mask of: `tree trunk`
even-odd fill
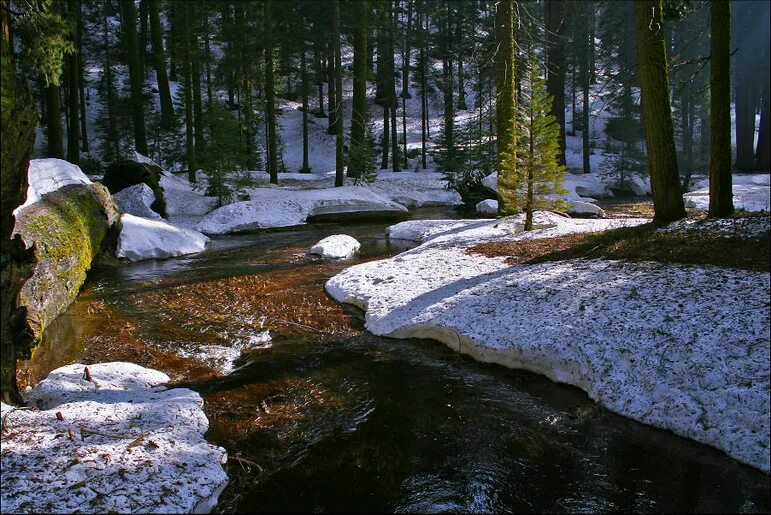
[[[635,17],[638,46],[638,71],[641,88],[641,99],[650,177],[654,204],[654,221],[661,223],[680,219],[686,217],[679,181],[669,90],[668,67],[664,42],[663,19],[663,0],[638,0],[635,4]]]
[[[0,0],[0,23],[2,34],[0,38],[0,82],[2,86],[0,96],[2,107],[0,111],[0,138],[4,142],[0,148],[0,230],[0,395],[2,402],[18,406],[23,402],[16,380],[16,368],[17,348],[24,346],[27,339],[24,328],[24,312],[18,305],[18,292],[31,273],[32,249],[25,249],[19,237],[10,238],[16,221],[12,211],[24,202],[27,186],[27,172],[29,160],[34,144],[37,115],[25,81],[16,76],[16,64],[12,62],[9,28],[8,0]]]
[[[409,89],[409,78],[411,46],[412,14],[413,4],[412,0],[408,0],[407,15],[407,22],[404,37],[405,51],[403,57],[402,73],[403,77],[401,97],[407,99],[412,98]]]
[[[730,7],[729,0],[711,0],[711,55],[710,88],[711,105],[710,114],[711,135],[710,148],[710,194],[709,215],[715,217],[728,217],[734,213],[731,172],[730,68]]]
[[[172,126],[174,117],[173,104],[170,92],[169,82],[166,70],[166,62],[159,11],[159,6],[160,0],[150,0],[149,7],[150,28],[154,58],[154,62],[157,78],[161,111],[161,122],[163,127],[168,129]]]
[[[60,93],[60,87],[52,84],[47,86],[45,90],[46,94],[47,134],[47,157],[64,159],[65,155],[63,145],[63,130],[61,118]]]
[[[133,0],[121,0],[123,28],[125,36],[130,82],[130,98],[135,146],[137,151],[144,155],[148,154],[143,108],[142,92],[143,76],[139,56],[139,50],[137,41],[136,20],[136,10]]]
[[[188,176],[189,182],[196,183],[196,172],[195,151],[193,129],[193,89],[192,74],[193,70],[191,56],[191,32],[190,11],[187,9],[183,9],[183,17],[184,21],[183,34],[183,44],[182,67],[184,79],[183,83],[184,91],[185,117],[186,151],[186,157],[188,169]]]
[[[104,77],[106,84],[107,130],[105,141],[106,152],[108,160],[114,160],[119,154],[118,144],[119,137],[115,117],[115,112],[117,101],[113,85],[113,77],[112,62],[110,56],[108,21],[108,17],[106,13],[106,9],[103,8],[103,45],[105,57],[104,64]]]
[[[367,1],[363,0],[353,4],[353,13],[356,23],[353,28],[353,90],[348,177],[359,178],[364,170],[366,153],[368,152],[366,140],[367,109],[366,86],[368,72],[367,65],[367,50],[369,6]]]
[[[516,90],[515,86],[516,68],[516,48],[515,44],[513,0],[498,0],[495,21],[495,36],[497,45],[495,57],[496,79],[496,107],[497,163],[499,190],[499,213],[506,214],[513,212],[517,207],[510,202],[516,192],[516,187],[511,185],[515,180],[516,174],[515,163],[511,162],[509,167],[503,167],[507,155],[514,150],[515,133],[514,116],[516,101]]]
[[[335,102],[334,127],[336,138],[336,170],[335,187],[344,186],[345,173],[344,166],[344,159],[343,113],[342,92],[342,68],[341,59],[340,26],[339,0],[333,0],[333,38],[334,66]]]
[[[546,85],[548,94],[554,97],[550,112],[556,119],[559,126],[559,150],[558,161],[560,165],[566,165],[565,154],[565,70],[564,37],[566,22],[564,18],[564,9],[563,0],[545,0],[545,17],[547,44],[547,81]]]
[[[80,130],[81,144],[81,152],[89,152],[89,145],[87,131],[87,127],[86,90],[84,72],[84,59],[82,51],[83,46],[82,42],[83,38],[83,23],[80,0],[77,0],[77,17],[76,24],[77,35],[78,61],[77,65],[78,69],[79,85]]]
[[[328,120],[327,134],[336,135],[336,130],[335,123],[337,122],[336,118],[333,114],[337,108],[336,103],[337,99],[335,73],[334,49],[335,41],[328,41],[327,66],[328,99],[328,109],[330,113]]]
[[[74,164],[79,164],[80,158],[80,113],[79,98],[80,88],[79,81],[80,77],[78,61],[78,55],[83,50],[76,46],[78,41],[77,30],[77,14],[79,10],[79,5],[77,0],[67,0],[67,7],[68,16],[74,24],[74,33],[70,35],[73,43],[76,47],[76,51],[68,55],[66,59],[67,83],[68,81],[67,94],[67,105],[69,114],[67,132],[67,160]]]
[[[463,63],[463,25],[462,10],[459,10],[456,22],[456,35],[455,40],[458,50],[457,54],[458,64],[458,101],[457,106],[458,110],[466,110],[468,109],[466,101],[465,82]]]
[[[168,10],[167,17],[169,24],[169,29],[166,36],[166,48],[169,54],[169,81],[178,81],[177,71],[178,65],[178,52],[175,44],[179,28],[177,25],[178,10],[175,5],[175,2],[170,2]]]
[[[421,95],[421,162],[423,170],[427,169],[427,154],[426,150],[427,130],[427,102],[426,65],[427,67],[425,49],[426,43],[426,39],[425,35],[427,31],[424,31],[422,23],[422,13],[419,14],[418,23],[421,31],[420,56],[420,73]]]
[[[582,169],[583,173],[587,174],[591,172],[590,156],[591,155],[590,144],[590,136],[589,121],[591,108],[590,104],[589,95],[593,67],[591,51],[594,45],[591,40],[592,34],[591,30],[587,27],[584,37],[585,47],[581,72],[583,108],[582,113]],[[592,7],[588,1],[585,6],[586,23],[590,23],[593,18],[591,11]]]
[[[213,98],[211,71],[211,63],[212,59],[210,42],[209,13],[205,3],[202,5],[203,13],[203,26],[205,57],[204,61],[205,63],[207,99],[207,105],[211,105]]]
[[[390,135],[390,117],[388,105],[386,104],[383,108],[383,127],[382,146],[382,150],[381,169],[385,169],[388,168],[389,145]]]
[[[318,118],[322,118],[326,117],[324,109],[323,76],[323,68],[321,60],[321,54],[322,50],[321,47],[319,27],[314,26],[316,34],[314,41],[314,54],[315,82],[318,87],[318,95],[319,99],[318,110],[315,116]]]
[[[306,65],[306,51],[304,38],[305,36],[305,20],[302,18],[303,29],[302,44],[300,55],[301,61],[300,65],[301,69],[302,95],[302,104],[303,108],[302,121],[302,135],[303,141],[302,153],[303,164],[300,173],[310,173],[309,160],[309,153],[308,112],[309,108],[308,81]]]
[[[766,76],[763,88],[763,98],[759,129],[759,134],[755,158],[755,170],[761,172],[771,172],[771,122],[769,108],[771,103],[769,98],[770,94],[769,89],[769,77]]]
[[[275,93],[273,61],[272,23],[271,8],[271,0],[267,0],[264,4],[265,34],[265,102],[267,129],[268,161],[268,168],[271,184],[278,184],[278,170],[275,103]]]
[[[147,51],[148,28],[148,24],[147,20],[148,16],[148,8],[147,4],[148,0],[140,0],[139,5],[139,15],[140,27],[138,39],[139,59],[141,74],[143,82],[146,80],[146,75],[145,58]]]

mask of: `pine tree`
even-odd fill
[[[340,23],[339,0],[333,0],[332,10],[333,56],[334,61],[335,103],[334,113],[330,115],[334,120],[334,126],[336,138],[336,167],[335,186],[339,187],[344,185],[344,154],[343,121],[342,84],[342,74],[340,32]]]
[[[560,147],[559,158],[560,164],[565,165],[565,61],[564,48],[565,44],[564,35],[567,23],[563,0],[544,0],[547,49],[547,88],[554,101],[550,112],[555,116],[560,129],[559,143]]]
[[[368,70],[366,61],[368,29],[368,21],[369,9],[368,2],[366,0],[357,2],[353,5],[355,21],[353,39],[353,92],[350,137],[350,155],[348,171],[348,177],[359,178],[364,167],[363,160],[365,156],[366,134],[365,134],[368,117],[368,111],[366,93],[366,86]]]
[[[730,84],[730,7],[729,0],[711,0],[711,67],[710,90],[711,101],[710,116],[711,135],[710,148],[710,192],[709,215],[715,217],[728,217],[734,212],[731,178],[731,155]]]
[[[136,24],[136,10],[133,0],[121,0],[123,28],[126,46],[130,80],[130,98],[133,127],[136,150],[144,155],[148,154],[144,115],[144,110],[142,94],[143,84],[143,74],[139,57],[140,50],[138,46]]]
[[[506,158],[512,153],[516,135],[516,128],[514,115],[516,111],[516,90],[515,86],[516,68],[516,49],[514,35],[514,12],[512,0],[499,0],[497,4],[495,32],[497,47],[495,56],[496,78],[496,124],[498,163],[497,161],[498,176],[499,212],[504,215],[515,213],[521,206],[517,203],[516,194],[519,185],[518,181],[519,177],[516,160]]]
[[[172,126],[174,116],[173,105],[171,97],[168,76],[166,70],[166,60],[161,27],[159,9],[160,0],[149,0],[149,12],[150,28],[154,59],[154,64],[156,72],[161,110],[162,127],[169,128]]]
[[[267,141],[268,169],[270,177],[270,181],[273,185],[278,183],[278,165],[276,131],[275,92],[273,60],[273,52],[272,29],[271,0],[267,0],[264,5],[265,43],[265,108],[267,128]]]
[[[526,215],[525,230],[533,230],[533,213],[535,209],[545,206],[553,207],[556,201],[547,200],[544,195],[564,194],[566,190],[562,187],[566,174],[566,168],[559,163],[559,125],[555,117],[550,113],[553,101],[546,88],[546,80],[540,77],[537,62],[532,57],[526,67],[522,78],[521,97],[516,107],[514,119],[518,137],[512,152],[506,155],[504,167],[516,170],[517,178],[516,183],[524,186],[524,191],[519,190],[515,194],[517,198],[516,205],[524,206]]]
[[[640,79],[642,104],[649,168],[654,205],[654,219],[658,222],[668,222],[686,217],[679,180],[672,117],[670,103],[668,68],[664,39],[663,0],[638,0],[635,4],[635,19],[638,44],[638,72]]]

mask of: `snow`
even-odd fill
[[[155,258],[160,259],[200,252],[204,250],[210,238],[198,232],[174,226],[162,220],[153,220],[128,214],[121,214],[121,221],[122,228],[119,235],[116,253],[117,257],[126,258],[132,261]]]
[[[493,199],[487,199],[477,203],[475,208],[477,213],[484,214],[488,214],[497,215],[498,211],[498,201]]]
[[[732,176],[733,192],[733,202],[736,210],[742,210],[750,212],[771,211],[771,199],[770,174],[736,174]],[[695,190],[683,195],[685,206],[703,211],[709,211],[709,182],[706,178],[698,184]]]
[[[18,410],[2,403],[2,470],[0,496],[4,512],[50,513],[55,512],[152,512],[157,513],[210,512],[228,481],[222,465],[227,459],[226,450],[207,443],[203,436],[208,428],[208,421],[202,410],[203,401],[197,392],[182,388],[168,389],[160,384],[170,381],[166,374],[129,363],[114,362],[87,366],[94,382],[84,379],[84,364],[73,364],[54,370],[44,381],[27,393],[26,401],[35,408]]]
[[[208,234],[221,234],[265,228],[296,226],[306,223],[307,218],[315,215],[366,212],[407,213],[406,208],[359,186],[304,190],[286,190],[270,188],[255,188],[249,190],[251,200],[233,203],[222,207],[206,215],[197,226],[198,231]]]
[[[389,239],[394,240],[403,240],[421,243],[434,236],[460,228],[466,228],[473,223],[483,223],[494,222],[494,220],[486,220],[474,222],[470,222],[466,220],[413,220],[399,223],[386,228],[386,233]]]
[[[309,254],[315,254],[327,259],[349,259],[358,254],[361,246],[359,242],[354,238],[348,235],[342,234],[338,234],[327,237],[319,241],[309,249]]]
[[[35,159],[30,160],[28,171],[28,187],[25,203],[14,210],[14,215],[21,209],[38,201],[45,195],[71,184],[92,184],[91,180],[83,173],[79,167],[61,159],[51,158]]]
[[[170,221],[177,223],[177,219],[185,216],[202,217],[216,208],[217,204],[217,198],[205,196],[185,179],[180,178],[170,174],[161,176],[160,183],[164,190],[164,196],[167,206],[167,211]]]
[[[579,216],[588,216],[601,218],[605,218],[605,211],[596,205],[589,202],[575,200],[568,201],[568,214]]]
[[[156,220],[162,220],[161,216],[150,207],[155,200],[154,192],[145,183],[140,183],[129,187],[122,190],[112,196],[119,208],[121,213]]]
[[[705,219],[701,220],[689,219],[685,219],[673,222],[664,227],[657,229],[658,232],[672,232],[681,231],[729,237],[734,237],[742,239],[750,239],[758,237],[771,230],[771,217],[761,215],[748,217],[724,219]]]
[[[537,264],[507,265],[504,259],[466,253],[466,247],[489,241],[533,239],[645,223],[640,219],[569,219],[550,213],[536,212],[536,224],[551,227],[525,233],[521,231],[522,215],[493,221],[468,221],[439,233],[439,223],[425,224],[426,242],[393,258],[356,265],[329,279],[325,287],[333,298],[366,309],[366,328],[375,334],[399,338],[432,338],[481,361],[528,370],[583,389],[595,401],[623,416],[671,431],[722,450],[734,458],[768,472],[769,466],[770,405],[769,388],[769,299],[771,277],[766,273],[712,267],[581,259]],[[391,227],[391,233],[419,233],[414,221],[411,228]]]

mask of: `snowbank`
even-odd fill
[[[580,217],[588,217],[605,218],[605,211],[595,204],[586,201],[572,200],[567,200],[568,208],[566,213]],[[482,214],[498,214],[498,201],[493,199],[487,199],[476,204],[476,212]]]
[[[733,202],[736,210],[742,210],[750,212],[771,211],[771,189],[769,181],[771,177],[767,174],[754,174],[750,175],[732,175],[733,191]],[[701,182],[696,190],[683,195],[685,206],[703,211],[709,211],[709,184],[708,179]]]
[[[118,240],[116,255],[121,258],[126,258],[132,261],[155,258],[165,258],[200,252],[204,250],[210,238],[198,232],[174,226],[162,220],[153,220],[124,213],[121,217],[122,228]]]
[[[48,158],[44,159],[34,159],[30,160],[28,171],[28,187],[25,203],[14,210],[14,216],[21,209],[38,201],[45,195],[71,184],[81,184],[88,185],[93,183],[81,170],[78,166],[61,159]]]
[[[503,259],[465,253],[468,246],[487,241],[532,239],[644,223],[644,220],[578,220],[536,212],[536,224],[552,224],[551,228],[521,233],[522,216],[494,221],[466,221],[466,225],[428,235],[426,243],[392,258],[353,266],[327,281],[326,290],[336,299],[366,309],[366,327],[375,334],[401,338],[433,338],[481,361],[529,370],[583,389],[594,400],[617,413],[721,449],[738,460],[768,472],[769,468],[770,400],[769,393],[769,274],[721,268],[598,260],[573,260],[540,264],[507,265]],[[390,232],[401,232],[397,225]]]
[[[165,374],[129,363],[114,362],[88,366],[93,382],[84,379],[84,365],[76,364],[57,369],[26,395],[27,403],[40,409],[16,410],[2,403],[2,470],[0,495],[4,512],[50,513],[55,512],[153,512],[157,513],[208,512],[214,507],[228,480],[222,466],[227,458],[225,450],[207,443],[203,436],[208,427],[208,421],[202,410],[203,401],[197,392],[186,389],[168,389],[156,386],[170,380]]]
[[[305,190],[286,190],[271,188],[256,188],[249,190],[251,200],[226,205],[206,215],[197,226],[198,231],[209,234],[221,234],[265,228],[285,227],[305,224],[309,217],[315,216],[348,213],[380,213],[407,214],[406,208],[363,187],[350,186],[346,187]]]
[[[163,220],[160,214],[154,211],[151,206],[155,200],[155,194],[146,184],[140,183],[122,190],[113,195],[113,199],[122,213],[155,220]]]
[[[321,240],[310,248],[309,253],[318,255],[328,259],[348,259],[358,254],[361,246],[357,240],[349,235],[340,234],[330,236]]]

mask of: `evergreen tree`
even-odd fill
[[[734,212],[731,178],[731,158],[730,135],[731,128],[730,109],[730,9],[729,0],[711,0],[711,67],[710,90],[711,103],[710,114],[711,137],[710,146],[710,192],[709,215],[715,217],[728,217]]]
[[[368,119],[368,111],[366,93],[366,85],[368,72],[366,63],[369,9],[368,2],[364,0],[353,4],[355,24],[353,38],[353,103],[350,134],[350,155],[348,171],[348,177],[359,178],[365,167],[363,161],[366,157],[366,126]]]
[[[549,200],[546,195],[567,193],[562,186],[566,175],[566,168],[559,163],[559,125],[555,117],[550,114],[553,100],[546,90],[546,80],[540,77],[537,62],[531,57],[526,67],[522,78],[521,97],[515,112],[515,124],[518,138],[512,152],[506,156],[504,167],[515,170],[518,176],[516,183],[524,186],[523,190],[516,191],[517,200],[515,204],[523,206],[526,214],[525,230],[533,230],[533,213],[535,209],[547,206],[553,208],[557,201]]]
[[[137,151],[145,155],[148,153],[144,116],[143,93],[143,72],[141,67],[136,26],[136,9],[133,0],[120,0],[122,9],[122,20],[129,71],[131,93],[130,97],[135,146]]]
[[[512,0],[498,0],[496,14],[495,34],[497,46],[495,57],[496,71],[496,128],[498,161],[497,165],[498,173],[499,213],[505,215],[515,213],[521,206],[517,203],[516,194],[519,186],[516,160],[506,158],[512,154],[516,137],[516,128],[514,114],[516,110],[516,90],[515,86],[516,68],[516,50],[514,34],[514,8]]]

